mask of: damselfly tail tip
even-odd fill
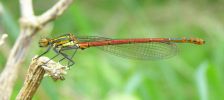
[[[205,44],[205,40],[198,38],[192,38],[191,37],[190,42],[194,44],[201,45]]]

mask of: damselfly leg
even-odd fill
[[[50,61],[57,57],[58,55],[59,57],[59,53],[57,53],[57,54],[44,63],[45,64],[46,64]]]
[[[63,56],[65,57],[63,58],[67,58],[65,59],[70,60],[68,61],[72,63],[68,65],[68,67],[72,66],[74,63],[74,61],[66,54],[62,52],[59,53]]]
[[[75,64],[73,63],[75,63],[72,59],[76,52],[78,48],[77,46],[74,46],[70,47],[65,47],[61,49],[58,51],[55,50],[55,52],[57,52],[61,54],[64,58],[63,58],[60,60],[58,61],[60,62],[64,60],[65,59],[69,60],[68,61],[68,65],[67,66],[69,67],[73,65]],[[75,50],[71,56],[72,57],[70,57],[62,51],[70,50],[73,49]],[[71,64],[70,65],[70,63],[71,63]]]
[[[49,52],[52,47],[53,46],[48,46],[47,50],[41,54],[37,57],[34,59],[37,59],[42,56]]]
[[[76,53],[77,49],[75,49],[75,50],[71,57],[70,56],[71,61],[72,59]],[[69,59],[67,65],[70,66],[68,65],[72,66],[74,63],[70,65],[71,62],[70,61]],[[65,58],[65,57],[61,59],[60,58],[59,63],[67,58]],[[73,60],[73,62],[74,62],[74,61]]]
[[[34,59],[37,59],[49,52],[52,47],[53,46],[48,46],[47,50],[41,54],[37,57]],[[44,63],[43,65],[45,65],[51,60],[55,58],[60,54],[58,52],[57,54]]]

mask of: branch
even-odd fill
[[[37,90],[42,80],[45,73],[52,77],[55,80],[64,80],[63,74],[64,76],[66,73],[67,67],[61,65],[57,63],[52,61],[48,62],[45,66],[42,66],[44,63],[45,62],[49,60],[49,58],[45,57],[41,57],[38,59],[36,60],[35,58],[37,57],[34,57],[29,67],[25,80],[24,84],[22,88],[16,98],[18,100],[31,100],[33,96]]]
[[[49,22],[53,20],[59,16],[63,13],[65,9],[67,9],[70,4],[71,4],[73,0],[61,0],[57,3],[50,9],[46,12],[42,14],[42,15],[38,17],[38,20],[41,25],[44,25]]]
[[[22,18],[23,17],[29,18],[34,16],[33,8],[32,1],[33,0],[20,0],[21,14]]]
[[[33,11],[32,0],[20,0],[21,11],[20,26],[20,34],[16,41],[11,50],[4,69],[1,74],[0,77],[0,85],[1,83],[0,90],[0,100],[8,100],[10,96],[16,79],[18,75],[19,70],[21,65],[22,64],[27,52],[28,52],[28,49],[32,41],[32,37],[45,25],[49,22],[53,20],[64,12],[67,7],[71,4],[73,0],[61,0],[57,3],[49,10],[42,15],[41,15],[38,17],[34,15]]]
[[[1,34],[0,41],[0,46],[3,45],[5,41],[8,36],[7,34],[3,34],[2,36]]]

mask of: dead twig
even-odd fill
[[[22,88],[16,98],[18,100],[31,100],[33,96],[37,90],[39,86],[44,75],[47,74],[47,75],[52,77],[55,80],[64,80],[64,76],[62,76],[66,74],[67,67],[60,65],[60,64],[53,61],[48,62],[47,64],[43,66],[44,63],[50,59],[46,57],[41,57],[38,59],[34,59],[37,57],[34,57],[30,65],[25,79],[24,84]]]
[[[31,42],[32,42],[32,37],[45,25],[49,22],[56,18],[63,13],[66,8],[71,4],[73,0],[59,0],[53,7],[43,14],[39,16],[35,16],[33,11],[32,0],[20,0],[21,15],[20,22],[20,32],[19,36],[15,42],[12,49],[11,50],[4,69],[1,74],[0,77],[0,100],[8,100],[12,92],[13,87],[16,79],[18,75],[18,72],[20,68],[21,63],[23,62],[24,58],[25,57]]]

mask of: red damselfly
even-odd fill
[[[59,62],[65,59],[66,59],[70,62],[68,62],[68,66],[71,66],[75,63],[72,59],[78,49],[84,50],[84,49],[92,47],[97,47],[103,50],[119,56],[120,56],[133,59],[148,60],[161,59],[169,58],[177,54],[178,50],[176,44],[177,43],[189,43],[193,44],[200,45],[204,44],[206,42],[202,39],[198,38],[146,38],[142,38],[122,39],[113,39],[102,37],[95,36],[77,37],[75,35],[71,34],[65,34],[67,35],[63,35],[56,38],[44,38],[40,39],[39,44],[40,47],[46,47],[48,48],[45,52],[38,56],[38,58],[42,56],[47,53],[50,49],[52,49],[58,54],[51,58],[52,59],[53,59],[59,55],[61,55],[65,58],[62,58]],[[63,52],[67,50],[74,50],[74,52],[72,55],[68,55]]]

